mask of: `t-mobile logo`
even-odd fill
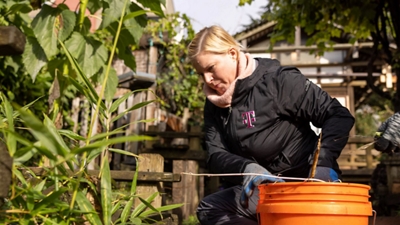
[[[247,128],[250,128],[255,126],[251,123],[256,121],[255,114],[255,112],[253,111],[250,111],[242,113],[243,124],[247,124]]]

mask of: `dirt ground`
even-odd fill
[[[376,219],[375,224],[374,224],[373,219],[373,217],[370,217],[369,220],[369,225],[395,225],[400,225],[400,216],[398,217],[376,217]]]

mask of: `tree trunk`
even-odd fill
[[[393,97],[392,103],[393,103],[395,113],[400,111],[400,68],[396,68],[394,71],[396,75],[397,79],[396,84],[396,91]]]

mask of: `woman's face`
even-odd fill
[[[198,73],[203,77],[206,84],[211,88],[216,91],[218,95],[223,95],[230,85],[235,79],[237,75],[237,53],[233,48],[225,54],[219,54],[204,52],[198,55],[194,60],[193,65]]]

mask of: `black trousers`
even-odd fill
[[[237,185],[211,194],[202,199],[197,209],[197,215],[198,219],[202,225],[221,225],[225,224],[234,225],[236,224],[241,225],[258,225],[256,210],[257,204],[258,204],[259,194],[258,188],[255,189],[253,194],[249,200],[249,206],[247,209],[243,208],[240,204],[240,197],[242,189],[242,185]]]

